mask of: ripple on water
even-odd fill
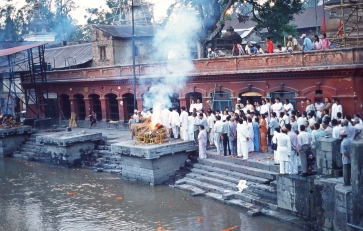
[[[9,231],[27,230],[31,231],[56,230],[66,231],[71,230],[81,231],[86,230],[99,231],[118,230],[137,230],[148,231],[164,230],[183,231],[187,230],[198,231],[207,231],[222,230],[229,227],[240,226],[237,230],[252,231],[266,230],[281,231],[297,230],[292,227],[262,217],[252,218],[248,217],[246,212],[214,201],[206,198],[193,198],[186,192],[163,186],[154,187],[123,181],[120,176],[116,176],[103,173],[95,173],[90,171],[61,168],[49,165],[4,159],[0,164],[2,172],[0,176],[0,207],[2,214],[0,218],[0,230]],[[122,196],[122,200],[115,199]],[[77,192],[72,194],[68,192]]]

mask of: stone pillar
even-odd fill
[[[118,103],[119,115],[119,119],[120,121],[124,121],[125,120],[124,115],[124,105],[123,107],[124,103],[124,98],[120,97],[122,98],[117,98]]]
[[[341,171],[342,167],[342,157],[340,151],[340,145],[341,141],[340,139],[328,138],[321,138],[316,141],[316,156],[317,168],[318,174],[330,175],[334,174],[335,175],[339,175]]]
[[[353,142],[351,148],[351,162],[352,190],[352,194],[351,196],[353,204],[353,219],[351,223],[358,226],[363,227],[363,171],[363,141],[356,141],[358,142]]]
[[[77,116],[78,114],[78,102],[76,98],[69,98],[71,108],[71,112],[75,112]]]
[[[106,98],[101,98],[99,99],[101,103],[102,119],[104,121],[108,120],[109,118],[110,120],[109,113],[109,100]]]
[[[91,106],[92,99],[90,98],[85,98],[83,99],[85,103],[85,110],[86,116],[90,115],[90,114],[93,109],[93,105]]]

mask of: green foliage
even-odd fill
[[[254,10],[259,14],[254,14],[254,18],[252,20],[257,23],[256,29],[260,31],[266,28],[268,31],[265,37],[271,37],[272,41],[282,43],[283,41],[283,37],[291,34],[295,36],[297,35],[297,29],[295,25],[289,25],[290,21],[294,19],[294,15],[302,12],[303,10],[301,0],[268,0],[262,5],[257,4],[252,0],[250,0],[254,6]]]

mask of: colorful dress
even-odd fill
[[[260,152],[260,136],[259,132],[258,123],[256,122],[253,123],[254,137],[254,151],[259,152]]]
[[[268,151],[267,140],[268,131],[266,127],[266,120],[264,119],[262,119],[259,125],[260,139],[260,148],[261,152],[266,152]]]

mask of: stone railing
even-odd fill
[[[335,66],[347,68],[363,64],[363,48],[345,48],[341,49],[288,53],[263,54],[261,55],[230,57],[210,59],[200,59],[192,61],[195,67],[187,76],[199,76],[227,74],[271,72],[281,71],[281,69],[288,69],[292,71],[298,71],[303,69],[314,70],[320,70],[331,69]],[[132,79],[133,73],[132,65],[124,66],[97,67],[81,69],[74,69],[58,71],[52,71],[47,73],[47,79],[51,82],[58,82],[67,81],[71,79],[75,81],[86,81],[109,80],[118,81]],[[160,63],[136,64],[136,76],[143,78],[167,76],[172,72],[177,75],[179,70],[184,70],[183,62],[158,62]],[[24,83],[30,82],[30,78],[25,78]]]

